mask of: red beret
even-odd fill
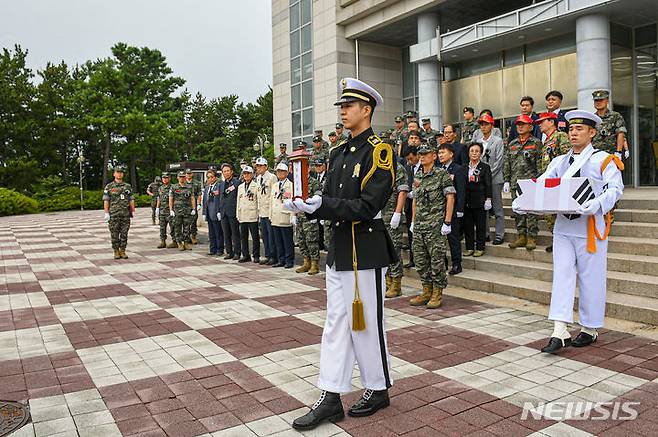
[[[531,117],[527,115],[522,114],[517,117],[514,122],[516,124],[522,124],[520,123],[529,124],[533,124],[533,121]]]
[[[538,115],[540,116],[535,120],[535,123],[539,124],[542,121],[546,119],[556,119],[557,121],[558,116],[556,113],[552,112],[544,112]]]
[[[485,113],[481,115],[478,121],[478,123],[483,123],[481,122],[492,124],[494,124],[494,118],[490,115],[486,113]]]

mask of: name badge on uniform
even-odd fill
[[[120,197],[121,200],[125,200],[125,198],[124,194],[121,194]]]
[[[361,166],[360,163],[357,163],[354,167],[353,173],[352,177],[359,177],[360,171]]]

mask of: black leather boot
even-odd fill
[[[358,400],[348,411],[348,415],[352,417],[362,417],[369,416],[381,409],[389,406],[390,402],[388,394],[388,390],[383,390],[377,391],[369,389],[366,389],[361,399]]]
[[[344,419],[344,412],[339,393],[322,391],[320,398],[316,402],[308,413],[294,420],[292,425],[294,429],[301,430],[307,430],[314,429],[324,421],[328,421],[334,423]]]

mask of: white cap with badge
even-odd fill
[[[287,165],[285,163],[281,162],[276,167],[277,172],[279,170],[285,171],[287,172],[289,170]]]
[[[383,98],[376,90],[366,83],[354,78],[343,78],[340,83],[342,91],[340,99],[333,105],[337,106],[356,101],[363,101],[369,104],[374,108],[379,105],[383,105]]]

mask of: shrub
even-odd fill
[[[59,211],[80,209],[80,192],[78,187],[74,186],[70,186],[58,190],[54,190],[47,196],[44,192],[40,193],[39,209],[43,212]],[[103,209],[102,194],[102,190],[84,190],[84,201],[83,205],[85,210]]]
[[[0,188],[0,216],[4,216],[36,213],[38,210],[38,201],[9,189]]]
[[[138,194],[134,196],[135,202],[135,206],[138,207],[150,207],[151,197],[147,194]]]

